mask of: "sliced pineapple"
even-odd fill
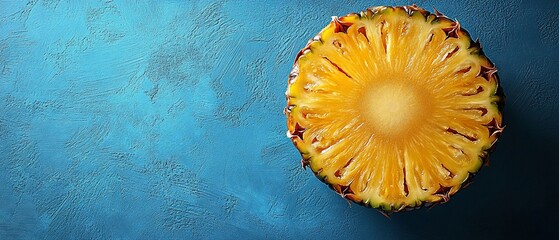
[[[286,114],[289,136],[302,155],[303,166],[309,166],[318,178],[328,184],[343,197],[364,205],[390,212],[416,208],[424,205],[448,201],[449,197],[466,185],[487,160],[488,154],[503,130],[501,110],[505,101],[494,66],[482,51],[479,43],[472,40],[467,32],[459,24],[436,11],[432,14],[416,5],[400,7],[374,7],[360,13],[337,17],[303,48],[298,55],[288,81]]]

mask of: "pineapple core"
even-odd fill
[[[365,119],[374,133],[381,134],[387,137],[393,137],[398,136],[402,133],[408,133],[412,129],[417,129],[425,119],[427,110],[430,109],[427,91],[403,81],[390,81],[386,83],[377,84],[364,93],[363,100],[361,102]]]

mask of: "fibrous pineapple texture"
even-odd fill
[[[503,130],[501,113],[504,102],[504,97],[494,65],[484,54],[478,41],[474,42],[460,24],[437,12],[431,13],[414,5],[399,7],[376,7],[341,17],[333,17],[332,21],[298,53],[288,81],[286,114],[289,136],[302,155],[303,167],[310,166],[315,175],[343,197],[386,212],[394,212],[448,201],[449,197],[467,185],[488,159],[488,155]]]

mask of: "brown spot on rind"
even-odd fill
[[[481,66],[481,69],[479,74],[478,75],[478,76],[482,76],[484,78],[488,81],[497,73],[497,69],[493,66],[488,67],[484,66]]]
[[[351,23],[340,21],[340,19],[338,17],[334,16],[332,18],[332,23],[333,23],[335,27],[334,29],[334,33],[340,33],[338,32],[347,33],[348,28],[352,25],[354,24],[352,23]]]
[[[414,10],[414,8],[417,9],[417,7],[415,4],[411,6],[403,6],[403,8],[407,13],[407,14],[411,16],[413,14]]]
[[[303,140],[303,136],[306,129],[301,126],[298,122],[295,123],[295,127],[293,131],[293,132],[289,133],[291,134],[291,138],[296,137],[297,137],[302,140]]]
[[[459,22],[458,21],[454,21],[450,20],[450,21],[454,22],[453,26],[448,28],[444,28],[442,29],[445,33],[447,35],[447,39],[450,38],[459,38],[459,34],[461,31],[461,27]]]
[[[483,125],[486,126],[488,128],[490,137],[494,135],[500,135],[504,129],[504,126],[502,126],[493,118],[491,122],[487,124]],[[497,137],[498,139],[498,136]]]
[[[450,192],[452,188],[453,187],[448,187],[440,185],[439,189],[433,194],[442,197],[444,203],[448,202],[450,199]]]
[[[344,197],[345,199],[346,195],[351,194],[353,195],[354,193],[350,186],[350,185],[345,186],[343,185],[337,185],[336,191],[343,197]]]
[[[429,14],[429,12],[424,9],[419,7],[415,4],[414,4],[410,6],[403,6],[403,9],[407,12],[409,16],[413,15],[415,12],[419,12],[420,13],[424,16],[430,15]]]
[[[308,159],[303,159],[305,158],[301,159],[301,165],[304,170],[306,170],[306,167],[309,166],[309,162]]]

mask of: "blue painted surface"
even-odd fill
[[[434,208],[394,215],[390,221],[375,211],[355,205],[351,207],[307,171],[300,169],[298,153],[285,136],[285,119],[282,113],[287,76],[297,51],[329,21],[330,17],[360,10],[372,5],[398,5],[412,3],[405,1],[250,1],[78,1],[52,0],[12,1],[0,0],[0,239],[155,239],[286,238],[465,239],[521,237],[548,237],[558,232],[551,224],[558,222],[557,211],[559,164],[557,154],[559,127],[559,1],[461,1],[453,3],[438,1],[415,1],[418,5],[428,8],[434,7],[459,21],[475,37],[479,37],[488,56],[497,64],[507,98],[505,121],[508,126],[492,158],[492,165],[481,172],[472,186],[456,195],[451,202]]]

